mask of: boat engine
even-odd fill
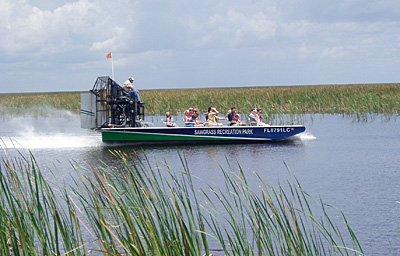
[[[144,121],[144,103],[140,102],[140,103],[119,85],[109,77],[98,77],[92,89],[90,92],[81,94],[81,128],[96,129],[110,127],[141,127],[145,125]]]

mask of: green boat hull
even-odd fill
[[[210,127],[192,128],[188,127],[172,128],[105,128],[101,130],[102,136],[102,140],[105,142],[130,142],[143,145],[157,145],[164,144],[168,145],[175,144],[197,144],[240,143],[263,142],[275,140],[279,140],[291,137],[305,130],[304,126],[272,126],[268,127]]]

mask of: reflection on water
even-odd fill
[[[13,155],[17,150],[23,153],[26,148],[32,152],[42,169],[50,168],[59,174],[58,178],[68,184],[74,172],[70,165],[72,161],[97,164],[101,161],[112,164],[116,159],[109,150],[118,150],[128,153],[136,152],[134,160],[146,162],[146,158],[152,163],[166,162],[173,171],[183,170],[179,155],[184,156],[192,173],[198,178],[198,187],[211,183],[218,187],[222,186],[223,178],[219,170],[220,166],[226,170],[239,171],[239,165],[248,176],[252,185],[257,186],[259,180],[251,173],[254,171],[260,174],[261,178],[268,183],[285,181],[288,170],[297,177],[305,190],[316,198],[321,197],[323,201],[342,209],[368,254],[381,255],[400,253],[399,239],[400,225],[396,220],[400,213],[400,178],[398,174],[400,163],[398,155],[400,148],[400,129],[395,117],[388,121],[382,121],[378,118],[371,122],[355,122],[351,119],[336,115],[316,116],[303,118],[307,131],[283,142],[274,143],[202,146],[162,147],[135,147],[124,144],[111,145],[102,143],[99,133],[81,130],[79,117],[59,118],[20,118],[0,120],[0,146],[7,149],[7,155]],[[153,122],[156,127],[160,117],[151,117],[149,121]],[[0,151],[0,156],[4,156],[4,151]],[[394,245],[392,249],[388,241]]]

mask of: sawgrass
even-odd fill
[[[366,84],[344,85],[298,86],[262,87],[220,88],[188,89],[141,90],[141,98],[146,103],[145,110],[147,115],[162,115],[167,111],[173,114],[180,114],[190,107],[198,108],[204,114],[210,106],[214,106],[222,113],[226,113],[234,105],[240,113],[248,114],[251,108],[262,108],[267,120],[276,115],[317,114],[315,113],[353,115],[360,119],[365,119],[370,114],[398,115],[400,111],[400,83],[390,84]],[[73,93],[5,94],[0,94],[1,115],[12,114],[24,114],[45,115],[49,113],[49,108],[54,109],[66,110],[76,114],[80,112],[80,99],[79,92]]]
[[[21,115],[47,116],[52,114],[58,110],[61,111],[67,111],[77,115],[80,111],[80,92],[62,92],[58,93],[26,93],[4,94],[0,94],[0,116]]]
[[[114,164],[84,167],[76,165],[78,175],[72,188],[66,188],[53,184],[45,179],[33,156],[13,159],[2,158],[0,182],[0,255],[87,255],[90,251],[107,255],[207,255],[218,252],[224,255],[362,255],[362,248],[343,214],[339,213],[344,221],[343,225],[336,225],[328,214],[333,208],[310,197],[301,187],[298,181],[289,181],[283,186],[268,185],[258,176],[259,189],[253,190],[245,177],[253,174],[246,174],[240,166],[238,171],[220,169],[225,181],[217,188],[206,185],[199,189],[195,188],[197,181],[190,171],[186,159],[179,155],[182,163],[182,171],[178,172],[170,169],[166,160],[151,165],[150,161],[140,162],[135,154],[130,155],[114,150]],[[312,213],[316,206],[322,214],[319,216]]]
[[[238,109],[240,113],[249,113],[251,108],[262,108],[265,114],[313,114],[317,113],[342,114],[355,114],[359,113],[364,114],[388,114],[386,115],[398,114],[400,110],[400,84],[360,84],[356,85],[335,85],[313,86],[265,87],[227,88],[199,89],[186,89],[143,91],[141,96],[147,104],[147,111],[152,114],[158,114],[164,110],[167,110],[173,113],[182,113],[189,107],[197,107],[201,112],[205,112],[209,106],[214,106],[222,113],[226,113],[230,108],[234,106]]]

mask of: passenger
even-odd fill
[[[176,125],[174,122],[174,121],[170,113],[168,112],[166,112],[166,126],[169,127],[175,127]]]
[[[239,120],[239,116],[236,111],[236,108],[234,107],[231,108],[231,113],[228,114],[228,119],[230,127],[231,126],[246,126],[246,123],[243,122]]]
[[[256,112],[258,120],[258,121],[257,125],[260,126],[268,126],[270,125],[263,122],[262,109],[260,108],[258,108]]]
[[[185,127],[194,127],[194,123],[191,114],[190,116],[190,111],[188,110],[187,109],[184,113],[185,116],[184,117]]]
[[[211,108],[211,110],[208,116],[207,122],[208,126],[213,126],[215,125],[222,126],[222,123],[218,120],[226,120],[226,118],[224,117],[218,117],[219,112],[214,108]]]
[[[204,123],[199,120],[198,115],[196,112],[192,115],[192,120],[194,124],[195,127],[203,127],[204,125]]]
[[[132,84],[135,79],[131,77],[129,77],[127,81],[126,80],[122,87],[122,88],[128,92],[131,96],[132,97],[136,99],[139,103],[141,102],[140,98],[139,91],[132,86]]]
[[[210,107],[209,106],[208,111],[205,117],[205,121],[207,122],[209,114],[211,111],[212,107]]]
[[[257,109],[257,113],[259,120],[259,122],[262,122],[263,118],[262,113],[262,109],[260,108]]]
[[[189,117],[191,117],[192,116],[194,112],[194,108],[190,108],[188,109],[189,113]]]
[[[227,119],[229,116],[230,113],[231,115],[231,110],[232,109],[228,110],[228,112],[225,116]]]
[[[231,110],[230,109],[227,115],[228,120],[229,124],[229,126],[233,125],[235,121],[234,118],[234,113],[232,113],[232,110],[236,111],[234,110],[236,110],[235,107],[232,107]]]
[[[194,114],[198,114],[196,115],[199,116],[199,110],[196,108],[194,108],[193,111]]]
[[[240,116],[237,112],[235,115],[235,121],[238,123],[235,125],[242,126],[246,126],[248,125],[244,122],[240,120]]]
[[[258,122],[258,116],[256,110],[253,108],[252,108],[250,113],[249,116],[250,125],[253,126],[257,126]]]

